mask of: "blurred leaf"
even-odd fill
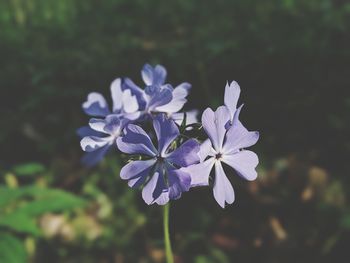
[[[0,220],[0,226],[3,227],[9,228],[15,231],[34,235],[39,235],[40,231],[36,224],[35,220],[26,214],[18,212],[17,212],[5,215],[1,215]]]
[[[230,262],[230,261],[227,256],[224,252],[218,249],[213,248],[211,251],[211,253],[214,260],[215,258],[214,262],[222,263],[226,263]]]
[[[13,168],[15,174],[19,176],[27,176],[41,173],[45,171],[45,167],[39,163],[25,163],[27,164],[23,164],[15,166],[14,169]]]
[[[82,206],[84,203],[83,199],[79,198],[72,194],[64,191],[63,190],[53,189],[42,188],[34,186],[29,186],[17,188],[10,188],[2,186],[0,189],[0,207],[24,197],[40,198],[63,199],[57,202],[70,203],[72,205]]]
[[[209,259],[203,255],[200,255],[196,257],[194,261],[196,263],[208,263],[212,262],[211,259]]]
[[[9,234],[1,233],[0,236],[0,262],[9,263],[22,263],[26,262],[26,253],[25,248],[21,240]]]
[[[341,227],[349,230],[350,228],[350,213],[347,213],[343,216],[342,217],[340,223],[340,225]]]
[[[40,215],[44,213],[51,212],[56,212],[65,210],[69,210],[74,208],[84,206],[86,201],[69,193],[63,191],[57,190],[52,190],[44,199],[36,200],[28,203],[17,209],[18,212],[32,216]]]

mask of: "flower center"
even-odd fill
[[[158,162],[164,162],[164,158],[161,156],[159,155],[156,157]]]
[[[215,155],[215,157],[218,161],[219,160],[222,158],[222,154],[220,153],[219,153]]]

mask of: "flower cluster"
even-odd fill
[[[130,155],[130,161],[121,169],[120,177],[128,181],[128,185],[133,188],[142,188],[142,197],[147,204],[155,204],[163,205],[171,200],[180,198],[181,194],[193,187],[200,186],[207,186],[212,178],[214,197],[220,206],[224,208],[226,203],[231,204],[234,200],[234,192],[230,182],[225,174],[222,163],[232,167],[238,175],[248,180],[253,180],[258,176],[255,169],[258,164],[258,157],[254,152],[244,149],[258,142],[259,133],[246,130],[238,118],[243,105],[237,108],[237,104],[240,93],[240,87],[235,81],[225,86],[224,105],[217,108],[215,112],[208,107],[202,114],[201,123],[196,125],[198,111],[181,112],[186,102],[191,85],[186,82],[174,87],[166,82],[167,71],[161,64],[154,67],[147,64],[142,69],[141,74],[145,88],[141,88],[128,78],[118,78],[112,82],[110,89],[113,104],[111,109],[102,94],[96,92],[90,93],[82,106],[85,113],[91,117],[89,125],[80,128],[77,133],[81,138],[81,147],[86,153],[81,160],[85,165],[92,166],[99,162],[110,149],[115,145],[122,153]],[[201,143],[195,138],[189,138],[184,133],[192,127],[205,130],[207,138]],[[145,131],[146,123],[153,123],[153,129]],[[210,177],[214,166],[215,173]]]

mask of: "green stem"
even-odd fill
[[[174,263],[173,253],[172,253],[170,237],[169,232],[169,213],[170,205],[168,202],[167,204],[163,206],[163,218],[164,236],[165,248],[166,258],[166,262],[169,263]]]

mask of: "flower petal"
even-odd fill
[[[149,111],[157,111],[157,108],[168,103],[172,100],[172,94],[173,88],[168,83],[167,85],[159,86],[148,86],[145,88],[145,92],[147,100],[148,101],[147,106]]]
[[[120,173],[120,177],[125,180],[129,180],[128,185],[131,187],[138,187],[144,183],[151,170],[152,166],[155,164],[156,160],[152,159],[151,160],[141,161],[133,161],[127,164],[122,168]]]
[[[157,170],[153,175],[149,181],[150,182],[147,182],[142,191],[142,196],[145,202],[149,205],[155,203],[162,205],[166,204],[169,200],[169,195],[168,190],[164,181],[164,179],[163,175],[160,170]]]
[[[90,119],[89,124],[90,128],[94,130],[99,132],[106,133],[104,129],[106,125],[106,123],[105,119],[101,119],[94,118]]]
[[[171,143],[177,138],[179,134],[179,130],[174,121],[166,117],[165,114],[159,114],[154,118],[153,122],[153,126],[158,140],[158,152],[163,156]]]
[[[123,104],[123,100],[122,95],[123,95],[122,86],[122,81],[119,77],[112,82],[110,89],[111,89],[111,93],[113,104],[113,112],[121,110]]]
[[[113,138],[112,136],[105,137],[87,136],[88,137],[84,137],[80,142],[81,147],[83,151],[90,152],[94,151],[108,144],[112,144],[114,139]]]
[[[230,115],[229,117],[229,112],[226,106],[220,106],[215,112],[215,113],[209,108],[208,108],[203,112],[202,119],[202,123],[203,127],[210,139],[216,151],[221,151],[223,144],[223,142],[226,131],[225,125],[229,121]]]
[[[206,139],[200,146],[200,149],[198,154],[200,158],[200,162],[203,162],[206,158],[207,157],[208,157],[211,152],[212,148],[212,145],[210,139]]]
[[[123,137],[119,137],[117,140],[117,145],[119,150],[125,153],[132,154],[143,154],[148,155],[153,157],[157,155],[157,151],[153,145],[151,140],[145,131],[140,127],[136,125],[130,124],[124,129],[124,131],[125,135]]]
[[[101,137],[105,135],[104,133],[98,132],[92,129],[88,126],[82,126],[84,127],[80,127],[76,132],[77,134],[81,139],[87,136],[96,136]]]
[[[127,89],[129,90],[125,90],[122,95],[123,105],[124,111],[127,113],[132,113],[137,111],[139,107],[138,104],[138,102],[136,96],[131,94],[131,90]]]
[[[87,99],[82,105],[82,107],[85,113],[91,116],[98,116],[103,117],[109,114],[110,114],[110,112],[108,108],[108,105],[105,99],[102,94],[95,92],[93,92],[88,95]]]
[[[128,78],[124,78],[122,82],[122,91],[130,89],[132,94],[136,96],[139,105],[139,109],[142,110],[145,108],[146,104],[146,102],[144,92],[141,88],[136,85],[132,80]]]
[[[124,113],[123,116],[125,118],[129,120],[136,120],[142,116],[142,113],[139,111],[135,111],[137,112],[128,113]]]
[[[242,107],[240,107],[236,112],[234,118],[232,126],[230,127],[229,128],[226,134],[226,138],[223,150],[224,153],[228,154],[236,152],[240,149],[249,147],[253,145],[258,141],[259,137],[259,132],[255,131],[248,131],[242,124],[239,120],[239,114]]]
[[[178,86],[172,91],[172,100],[168,103],[164,105],[157,107],[156,110],[160,112],[172,113],[177,112],[182,109],[187,100],[186,98],[189,92],[189,90],[191,86],[189,83],[183,83]]]
[[[120,118],[120,116],[115,114],[110,114],[112,115],[109,115],[105,118],[106,124],[104,128],[104,130],[105,132],[115,136],[115,137],[119,136],[123,128],[128,121],[128,120]]]
[[[232,204],[234,201],[235,197],[233,188],[230,182],[226,176],[222,166],[220,162],[216,162],[215,165],[215,180],[213,188],[214,197],[218,203],[222,208],[225,208],[225,203]]]
[[[81,159],[81,162],[86,166],[91,167],[95,165],[100,161],[101,161],[111,147],[111,144],[106,144],[106,145],[91,152],[86,153]]]
[[[166,77],[167,73],[165,68],[164,67],[160,65],[156,65],[154,68],[150,65],[149,64],[145,64],[142,69],[141,73],[143,81],[144,81],[147,86],[156,85],[160,85],[164,84]]]
[[[166,69],[162,66],[160,65],[156,65],[154,69],[153,80],[153,84],[156,85],[161,85],[165,83],[165,78],[166,80],[167,73]]]
[[[148,64],[145,64],[142,69],[141,72],[142,78],[145,84],[148,85],[148,86],[153,84],[153,72],[154,70],[152,66]]]
[[[205,186],[209,185],[209,176],[213,166],[215,162],[215,158],[211,158],[207,160],[198,164],[196,164],[186,167],[180,169],[190,174],[191,178],[191,187],[201,186]]]
[[[169,198],[172,199],[179,199],[181,196],[182,192],[188,191],[191,185],[191,178],[190,174],[185,172],[185,171],[178,169],[176,170],[172,170],[168,172],[169,190]]]
[[[227,82],[225,89],[224,102],[225,106],[229,109],[230,117],[231,123],[233,119],[233,117],[237,107],[237,103],[241,92],[240,87],[236,81],[232,81],[231,84],[228,84]]]
[[[243,150],[239,152],[234,154],[227,155],[223,155],[222,160],[225,163],[231,166],[239,175],[247,180],[251,181],[256,179],[257,177],[257,173],[255,169],[259,162],[258,157],[254,152],[247,150]]]
[[[186,167],[193,164],[199,163],[200,159],[198,154],[200,149],[199,143],[194,139],[189,139],[175,150],[168,155],[166,159],[170,162],[175,164],[181,167]]]

